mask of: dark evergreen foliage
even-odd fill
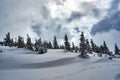
[[[88,39],[86,39],[87,51],[88,53],[92,53],[92,52]]]
[[[4,42],[5,46],[10,46],[11,48],[12,44],[11,42],[12,42],[10,35],[10,33],[9,31],[6,35],[6,38],[4,38]]]
[[[24,48],[25,46],[25,45],[23,37],[19,36],[18,35],[18,40],[17,47],[20,48]]]
[[[81,32],[80,45],[80,57],[85,58],[87,58],[88,57],[87,52],[87,46],[85,40],[85,38],[83,32]]]
[[[110,52],[107,46],[105,41],[104,40],[103,47],[103,53],[105,54],[109,54],[110,56]]]
[[[120,55],[120,50],[115,42],[115,55]]]
[[[66,51],[70,51],[70,44],[68,40],[67,34],[65,34],[64,41],[65,49]]]
[[[55,35],[53,42],[53,48],[55,49],[59,49],[59,48],[56,37]]]
[[[95,44],[91,38],[91,48],[94,53],[95,51]]]
[[[30,50],[33,50],[33,46],[31,41],[31,37],[30,39],[29,35],[27,35],[27,39],[26,48]]]
[[[75,50],[75,46],[73,41],[72,44],[72,50]]]
[[[53,47],[51,42],[49,40],[48,47],[50,49],[54,48]]]

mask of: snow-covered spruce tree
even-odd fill
[[[16,48],[18,46],[18,42],[17,38],[15,38],[14,45]]]
[[[53,48],[55,49],[59,49],[59,48],[56,37],[55,35],[53,42]]]
[[[38,40],[36,38],[34,45],[34,46],[35,49],[33,50],[38,51]]]
[[[79,50],[79,49],[76,45],[75,50],[76,54]]]
[[[20,48],[24,48],[25,46],[25,45],[23,37],[19,36],[18,35],[18,40],[17,47]]]
[[[6,35],[6,38],[4,38],[4,42],[5,46],[10,46],[11,48],[11,40],[10,33],[9,31]]]
[[[72,50],[75,50],[75,46],[73,41],[72,44]]]
[[[28,34],[27,37],[26,48],[30,50],[33,50],[33,46],[31,40],[31,39]]]
[[[54,48],[52,46],[52,44],[49,40],[48,47],[50,49]]]
[[[70,51],[70,44],[68,40],[67,34],[65,34],[64,39],[65,50],[68,51]]]
[[[100,47],[100,53],[104,53],[104,48],[102,44]]]
[[[103,53],[106,54],[110,55],[110,52],[107,46],[105,40],[103,43]]]
[[[120,51],[116,43],[115,44],[115,55],[120,55]]]
[[[15,46],[15,44],[13,38],[11,40],[11,46]]]
[[[34,45],[35,49],[35,51],[38,51],[41,46],[42,48],[42,43],[41,38],[39,39],[37,41],[37,38]]]
[[[94,53],[95,51],[95,44],[91,38],[91,48]]]
[[[86,39],[87,51],[88,53],[92,53],[92,52],[88,39]]]
[[[87,52],[87,47],[85,39],[83,32],[81,32],[80,44],[80,48],[79,52],[80,50],[80,55],[79,56],[83,58],[87,58],[88,57]]]

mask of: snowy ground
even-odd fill
[[[113,59],[111,60],[106,57],[101,57],[101,58],[96,55],[97,56],[92,56],[95,54],[89,55],[91,56],[87,59],[83,59],[78,57],[79,54],[77,53],[70,53],[66,52],[65,54],[64,50],[48,50],[48,53],[40,55],[35,52],[24,49],[11,48],[7,47],[1,47],[0,45],[0,49],[4,50],[2,51],[4,52],[0,53],[0,80],[120,80],[120,59]]]

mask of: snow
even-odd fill
[[[120,80],[120,59],[118,58],[115,59],[115,58],[111,60],[104,56],[103,57],[99,57],[95,54],[97,53],[91,54],[88,55],[91,56],[87,59],[83,59],[78,57],[79,53],[64,52],[64,50],[58,50],[60,49],[53,50],[55,49],[50,49],[49,48],[48,53],[39,55],[37,52],[31,51],[24,49],[20,49],[13,47],[6,47],[0,46],[0,50],[4,51],[2,52],[0,52],[0,80]]]

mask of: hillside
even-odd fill
[[[25,49],[20,49],[13,47],[12,48],[6,47],[1,47],[0,45],[0,49],[1,49],[4,51],[0,53],[0,80],[120,80],[120,59],[118,58],[110,60],[109,58],[104,55],[103,57],[99,57],[95,54],[97,53],[91,54],[88,55],[91,56],[87,59],[83,59],[78,57],[79,53],[64,52],[64,50],[59,49],[53,50],[55,49],[50,49],[49,48],[48,53],[39,55],[37,52],[30,51]]]

